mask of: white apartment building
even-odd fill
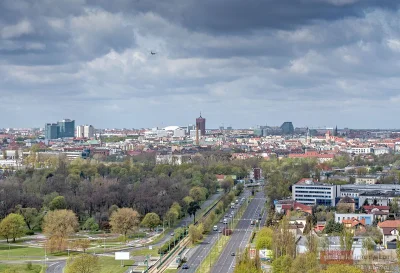
[[[292,199],[300,203],[313,206],[314,205],[335,206],[335,200],[337,195],[340,191],[340,186],[338,185],[324,184],[316,182],[311,179],[303,179],[298,182],[292,187]]]
[[[373,152],[373,149],[369,147],[354,147],[350,149],[349,148],[348,153],[361,154],[369,154]]]
[[[95,129],[94,128],[92,125],[80,125],[76,127],[76,137],[81,138],[93,138],[94,136]]]

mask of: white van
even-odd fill
[[[223,221],[224,224],[227,224],[228,222],[227,218],[224,218]]]
[[[218,231],[218,226],[216,225],[213,226],[213,231]]]

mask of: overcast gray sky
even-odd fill
[[[116,127],[135,128],[174,125],[186,125],[194,122],[200,111],[207,120],[207,128],[214,128],[221,125],[246,128],[257,125],[279,125],[285,121],[292,121],[295,126],[317,126],[363,128],[400,128],[400,16],[398,0],[127,0],[0,0],[0,127],[43,127],[45,123],[67,118],[75,119],[77,124],[91,123],[97,128]],[[150,50],[158,53],[151,56]]]

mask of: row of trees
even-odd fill
[[[150,213],[156,213],[161,221],[171,225],[186,213],[191,202],[201,203],[217,190],[219,184],[216,180],[215,174],[235,174],[240,177],[245,176],[249,167],[253,164],[245,161],[229,160],[229,156],[213,154],[198,157],[193,163],[178,166],[166,165],[156,165],[151,161],[145,160],[137,163],[133,158],[120,163],[103,164],[91,159],[87,161],[78,159],[70,163],[61,158],[52,158],[51,168],[19,170],[13,175],[2,180],[0,184],[0,219],[11,213],[17,213],[23,215],[29,230],[39,229],[44,215],[47,211],[61,209],[71,210],[76,214],[81,225],[90,218],[94,219],[100,229],[107,228],[111,215],[110,210],[113,206],[134,208],[141,216]],[[223,185],[227,191],[232,187],[233,181],[228,181]],[[149,224],[149,228],[154,228],[155,219],[153,214],[153,219]]]

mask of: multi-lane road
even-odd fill
[[[231,256],[232,251],[236,253],[239,249],[243,249],[246,245],[251,235],[253,227],[250,223],[250,219],[258,219],[258,214],[257,210],[261,212],[264,207],[265,201],[263,198],[263,192],[259,192],[250,203],[237,225],[231,236],[230,240],[224,249],[216,264],[212,268],[212,272],[219,272],[224,273],[231,272],[235,257]],[[218,239],[223,234],[213,231],[207,236],[207,238],[193,251],[195,252],[189,254],[189,258],[187,262],[189,269],[181,269],[177,272],[184,273],[194,273],[209,253]],[[250,191],[246,191],[243,196],[248,198]],[[223,228],[223,224],[218,224],[218,228]],[[231,210],[226,212],[230,215]],[[227,219],[231,221],[231,218]]]
[[[251,223],[251,220],[258,219],[260,214],[263,210],[265,203],[264,193],[265,192],[261,191],[256,193],[255,197],[248,206],[240,221],[239,221],[222,253],[217,261],[211,270],[211,273],[226,273],[233,272],[235,263],[235,255],[243,251],[248,243],[254,227]],[[263,221],[265,220],[265,217],[262,217],[261,225],[263,225]]]

